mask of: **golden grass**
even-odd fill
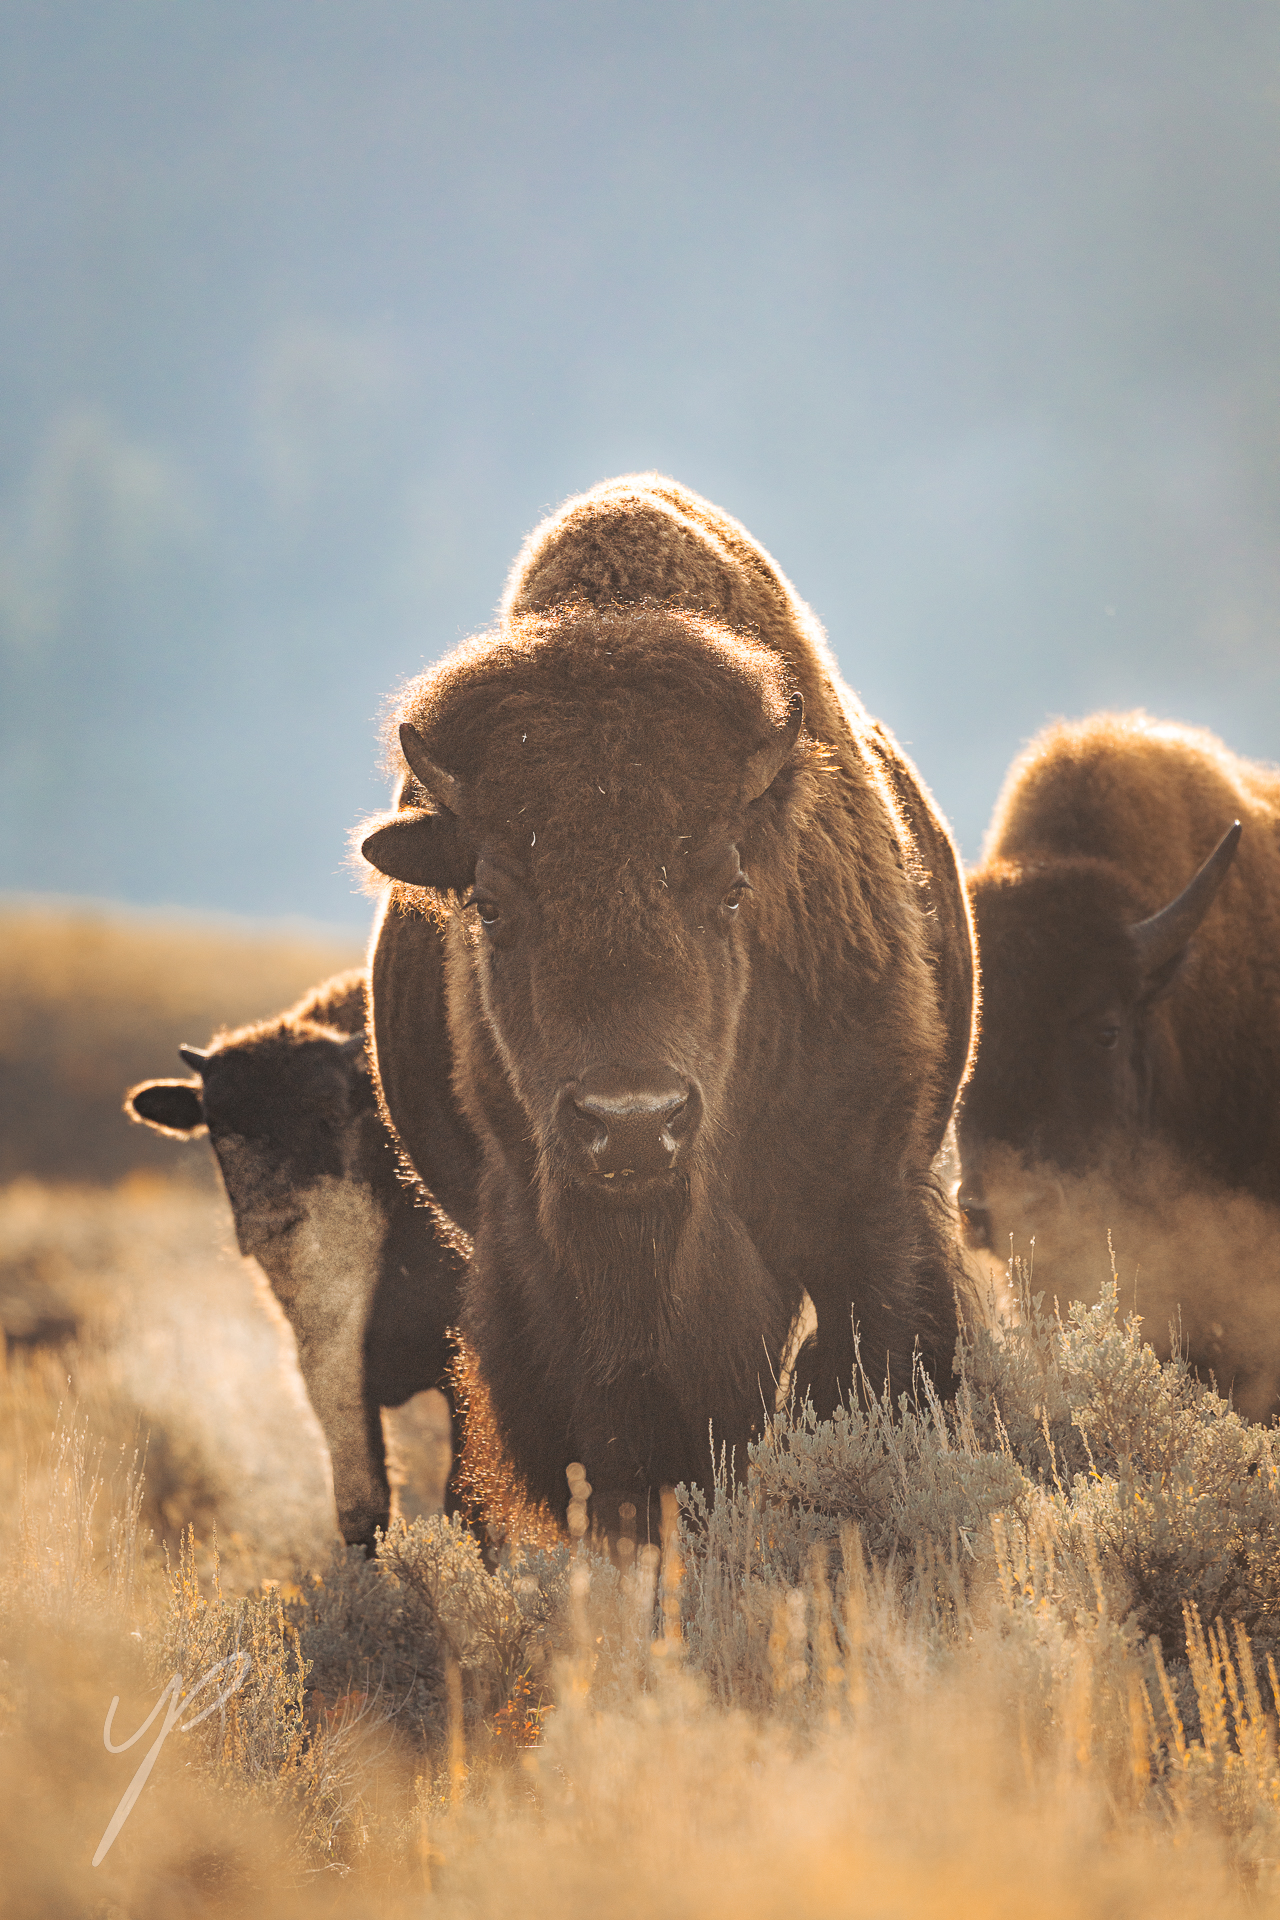
[[[1103,1302],[1060,1330],[1033,1313],[1015,1339],[972,1353],[969,1398],[786,1428],[756,1455],[746,1488],[689,1505],[660,1589],[647,1549],[626,1572],[568,1546],[524,1547],[489,1576],[469,1536],[437,1519],[396,1527],[372,1566],[282,1525],[314,1434],[280,1457],[262,1408],[270,1313],[225,1242],[226,1217],[200,1193],[136,1183],[109,1193],[19,1185],[0,1194],[0,1260],[57,1254],[83,1326],[72,1348],[14,1359],[0,1395],[0,1847],[5,1915],[564,1915],[765,1916],[1244,1915],[1280,1909],[1280,1773],[1269,1662],[1280,1583],[1265,1535],[1279,1515],[1277,1439],[1201,1399]],[[141,1796],[100,1868],[89,1863],[155,1729],[124,1754],[107,1753],[101,1731],[113,1695],[117,1741],[139,1726],[176,1670],[187,1682],[243,1651],[247,1682],[195,1731],[170,1733]],[[146,1531],[162,1519],[133,1458],[141,1381],[167,1411],[173,1459],[202,1461],[205,1539],[158,1550]],[[1190,1608],[1159,1647],[1142,1622],[1159,1573],[1184,1591],[1247,1597],[1256,1631]],[[264,1532],[237,1529],[229,1575],[211,1550],[256,1472]],[[174,1321],[134,1368],[120,1358],[166,1301]],[[1202,1469],[1213,1488],[1216,1519],[1191,1497]],[[1059,1473],[1037,1476],[1035,1446],[1052,1451]]]
[[[11,907],[0,911],[0,1182],[26,1173],[43,1179],[114,1182],[136,1167],[213,1182],[207,1148],[184,1155],[146,1129],[128,1123],[119,1109],[127,1086],[145,1077],[182,1074],[176,1049],[183,1041],[203,1046],[214,1030],[276,1013],[329,974],[361,962],[364,948],[359,938],[238,933],[216,923],[181,924],[102,910]]]

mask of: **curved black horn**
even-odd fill
[[[207,1050],[183,1044],[177,1049],[182,1060],[195,1071],[200,1072],[205,1064],[209,1056]]]
[[[412,772],[431,798],[441,808],[454,814],[460,811],[462,799],[462,786],[456,777],[436,765],[428,754],[422,737],[410,723],[406,722],[399,726],[399,738],[402,752]]]
[[[1151,973],[1175,958],[1189,942],[1211,906],[1235,856],[1242,831],[1242,822],[1236,821],[1223,836],[1217,846],[1182,892],[1159,912],[1132,926],[1129,931],[1145,973]]]
[[[797,691],[791,698],[784,721],[761,746],[752,752],[745,764],[741,797],[744,803],[749,803],[761,797],[769,788],[792,753],[803,725],[804,711],[803,696]]]

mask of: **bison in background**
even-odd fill
[[[366,975],[356,970],[323,984],[283,1015],[215,1038],[208,1049],[180,1049],[196,1079],[147,1081],[128,1092],[125,1110],[136,1120],[187,1141],[208,1131],[232,1207],[240,1251],[257,1260],[295,1333],[301,1372],[330,1449],[339,1525],[345,1540],[373,1548],[375,1528],[387,1526],[390,1501],[381,1408],[397,1408],[427,1388],[440,1388],[453,1403],[447,1330],[456,1318],[467,1243],[449,1221],[401,1182],[395,1147],[378,1113],[365,1042]],[[407,1447],[413,1424],[403,1422]]]
[[[583,1462],[605,1528],[624,1504],[639,1505],[641,1537],[662,1484],[710,1480],[713,1440],[744,1464],[808,1288],[818,1320],[802,1377],[825,1412],[853,1385],[855,1321],[870,1375],[908,1387],[916,1342],[940,1382],[950,1377],[963,1272],[931,1169],[969,1061],[975,980],[971,922],[950,836],[908,759],[840,682],[816,620],[769,556],[729,517],[661,475],[611,481],[568,503],[530,536],[509,583],[499,625],[409,684],[400,701],[392,763],[402,782],[399,809],[364,829],[364,857],[389,879],[371,966],[377,1072],[390,1121],[428,1188],[476,1238],[462,1316],[510,1456],[532,1492],[564,1516],[568,1463]]]
[[[1212,734],[1134,714],[1105,714],[1044,730],[1011,767],[970,885],[982,956],[984,996],[980,1051],[958,1120],[960,1200],[973,1239],[1002,1255],[1035,1235],[1035,1284],[1065,1297],[1094,1293],[1110,1228],[1123,1267],[1140,1257],[1139,1304],[1155,1337],[1178,1311],[1190,1358],[1255,1414],[1268,1412],[1280,1382],[1280,873],[1280,772],[1235,758]]]

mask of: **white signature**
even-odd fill
[[[104,1744],[110,1753],[122,1753],[135,1744],[154,1722],[168,1698],[169,1704],[156,1739],[143,1760],[118,1805],[93,1857],[92,1864],[96,1868],[105,1857],[137,1801],[167,1736],[181,1715],[218,1674],[231,1665],[237,1668],[237,1674],[213,1702],[179,1728],[183,1733],[191,1730],[226,1702],[243,1684],[250,1670],[249,1656],[242,1652],[224,1659],[208,1670],[188,1693],[184,1693],[182,1675],[176,1672],[162,1691],[153,1711],[131,1737],[117,1745],[110,1738],[113,1718],[119,1703],[119,1696],[113,1697],[104,1724]]]

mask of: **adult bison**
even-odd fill
[[[130,1117],[184,1140],[208,1132],[231,1201],[241,1253],[256,1258],[295,1332],[302,1375],[329,1446],[340,1528],[346,1541],[372,1547],[375,1529],[388,1523],[389,1493],[380,1408],[396,1408],[423,1390],[438,1386],[451,1397],[449,1328],[456,1316],[466,1245],[454,1227],[400,1180],[396,1151],[378,1112],[365,1045],[366,975],[356,970],[326,982],[281,1016],[215,1038],[208,1049],[181,1048],[194,1079],[146,1081],[130,1090],[125,1105]]]
[[[1093,1278],[1105,1227],[1114,1228],[1121,1254],[1142,1253],[1146,1311],[1180,1306],[1193,1357],[1261,1408],[1273,1393],[1277,1354],[1259,1356],[1256,1328],[1184,1261],[1160,1222],[1181,1221],[1177,1241],[1208,1251],[1216,1234],[1218,1263],[1234,1266],[1243,1233],[1252,1270],[1233,1275],[1238,1300],[1266,1280],[1265,1210],[1280,1202],[1280,774],[1237,758],[1207,732],[1153,721],[1139,712],[1050,727],[1033,741],[1008,774],[971,887],[983,961],[984,1007],[979,1055],[958,1119],[962,1206],[974,1238],[1007,1252],[1010,1234],[1035,1233],[1037,1276],[1065,1294],[1086,1290],[1071,1247],[1078,1228],[1092,1234]],[[1237,1196],[1225,1212],[1206,1211],[1214,1197]]]
[[[391,1122],[427,1186],[476,1237],[462,1314],[510,1454],[534,1493],[564,1515],[567,1463],[584,1462],[601,1522],[667,1483],[708,1480],[713,1442],[738,1451],[758,1428],[807,1288],[818,1320],[807,1378],[823,1410],[853,1382],[855,1320],[869,1374],[908,1387],[915,1341],[940,1380],[951,1372],[960,1271],[931,1171],[970,1057],[974,980],[971,922],[951,839],[909,761],[839,681],[815,617],[744,528],[672,481],[647,474],[607,483],[569,502],[530,536],[509,582],[499,625],[405,687],[396,718],[401,807],[364,831],[364,857],[390,879],[371,966],[376,1065]]]

